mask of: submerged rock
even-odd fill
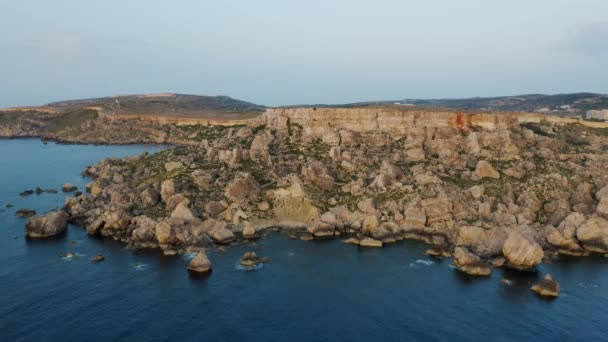
[[[103,254],[99,254],[89,260],[92,262],[99,262],[105,260],[105,256]]]
[[[205,252],[201,251],[193,258],[189,264],[187,269],[191,272],[198,273],[206,273],[212,270],[212,265]]]
[[[553,278],[549,273],[540,282],[532,286],[531,290],[538,294],[542,296],[549,297],[558,297],[560,290],[560,286]]]
[[[25,226],[25,236],[31,238],[42,238],[56,236],[66,231],[68,215],[63,210],[58,210],[42,215],[34,216],[28,219]]]
[[[36,215],[36,211],[31,209],[23,208],[22,209],[18,209],[16,212],[16,216],[22,217],[23,218],[27,218]]]
[[[469,251],[465,248],[461,247],[456,247],[454,255],[454,266],[460,271],[469,274],[469,275],[486,276],[491,274],[491,269],[489,265],[481,260],[480,258]]]

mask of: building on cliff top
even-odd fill
[[[604,109],[600,110],[591,110],[587,111],[585,117],[586,119],[597,120],[608,120],[608,109]]]

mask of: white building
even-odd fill
[[[585,118],[587,119],[600,120],[608,120],[608,109],[604,109],[600,110],[591,110],[587,111]]]

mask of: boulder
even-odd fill
[[[271,157],[269,153],[269,146],[273,139],[272,135],[268,130],[255,136],[252,142],[250,149],[250,157],[252,161],[262,162],[266,164],[271,164]]]
[[[193,258],[189,264],[187,269],[191,272],[198,273],[206,273],[212,270],[212,265],[206,254],[202,251],[201,251]]]
[[[243,224],[243,228],[242,233],[244,238],[247,239],[254,239],[259,237],[256,231],[256,230],[250,222],[246,221]]]
[[[602,217],[594,216],[589,219],[577,229],[576,236],[586,250],[594,252],[604,253],[608,253],[608,221]]]
[[[496,179],[500,178],[498,171],[496,171],[490,163],[484,160],[480,160],[477,164],[476,169],[475,171],[479,178],[491,178]]]
[[[488,264],[484,262],[476,255],[472,253],[465,248],[461,247],[456,247],[454,253],[454,266],[460,271],[470,275],[483,276],[487,276],[491,274],[491,268]]]
[[[608,196],[604,196],[606,197],[601,198],[599,202],[596,207],[596,210],[597,214],[598,214],[605,218],[608,218]]]
[[[383,243],[382,242],[369,237],[365,237],[359,241],[359,245],[362,247],[382,247],[383,245]]]
[[[458,229],[458,234],[456,240],[456,245],[462,247],[466,248],[475,254],[484,258],[488,258],[502,255],[502,249],[508,235],[504,229],[497,227],[486,229],[474,226],[463,226]]]
[[[248,267],[252,267],[257,265],[260,261],[259,257],[257,256],[255,252],[247,252],[243,254],[243,255],[240,262],[242,266]]]
[[[324,190],[331,190],[334,185],[334,181],[333,177],[328,174],[327,170],[323,164],[317,160],[313,160],[306,165],[302,168],[302,175],[304,179],[312,183],[320,188]]]
[[[16,216],[24,218],[28,218],[33,216],[36,215],[36,211],[31,209],[23,208],[16,210]]]
[[[517,231],[512,231],[505,242],[502,249],[504,257],[506,258],[510,267],[521,270],[531,270],[537,265],[541,263],[544,256],[543,248],[528,235],[530,234],[523,234]]]
[[[546,297],[558,297],[560,290],[560,286],[553,278],[549,273],[540,282],[532,286],[531,290],[540,295]]]
[[[65,183],[62,187],[62,191],[65,192],[73,192],[73,191],[77,190],[77,186],[74,185],[70,183]]]
[[[174,195],[176,191],[175,187],[175,183],[173,179],[167,179],[161,183],[161,189],[160,196],[161,194],[161,199],[165,202],[172,196]]]
[[[447,258],[451,256],[450,252],[447,250],[446,246],[442,245],[433,245],[433,246],[426,251],[425,250],[425,255],[430,256],[436,258]]]
[[[444,222],[452,220],[452,203],[450,198],[444,197],[440,197],[436,198],[427,199],[420,202],[425,211],[426,217],[426,221],[428,225],[432,225],[436,223]],[[407,214],[406,219],[407,221]]]
[[[158,191],[156,189],[152,188],[147,188],[141,192],[139,196],[141,201],[146,205],[157,205],[160,200],[160,195]]]
[[[66,231],[68,215],[63,210],[58,210],[42,215],[31,216],[26,223],[25,228],[25,236],[29,238],[43,238],[56,236]]]
[[[183,167],[183,164],[180,162],[168,162],[164,164],[165,170],[168,172],[170,172],[179,168]]]
[[[202,229],[217,243],[222,244],[226,244],[237,240],[233,232],[226,228],[227,226],[226,222],[213,219],[210,219],[203,222]]]
[[[257,197],[260,192],[261,188],[257,181],[249,174],[242,174],[234,179],[226,188],[225,192],[225,196],[229,199],[236,202],[241,201],[253,199]]]
[[[196,217],[192,211],[188,206],[188,201],[184,201],[179,204],[176,207],[172,212],[170,217],[173,218],[177,218],[182,219],[186,222],[190,222],[195,221]]]

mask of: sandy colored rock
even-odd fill
[[[249,174],[242,174],[233,180],[227,187],[225,191],[225,196],[229,199],[233,201],[239,201],[250,200],[255,199],[258,195],[260,191],[260,186],[258,182]]]
[[[210,261],[205,253],[201,251],[193,258],[189,264],[187,269],[192,272],[197,273],[206,273],[212,270],[212,265]]]
[[[480,258],[469,251],[465,248],[461,247],[456,247],[454,253],[454,266],[460,271],[466,273],[470,275],[483,276],[487,276],[491,274],[491,269],[489,265],[481,260]]]
[[[532,286],[531,290],[540,295],[546,297],[558,297],[560,290],[560,286],[553,278],[549,273],[540,282]]]
[[[365,237],[359,241],[359,245],[362,247],[382,247],[383,245],[384,244],[380,241],[373,239],[374,238]]]
[[[494,168],[491,164],[484,160],[480,160],[477,164],[475,172],[476,172],[480,179],[481,178],[491,178],[496,179],[500,178],[499,172],[494,169]]]
[[[29,238],[44,238],[56,236],[66,231],[68,215],[63,210],[58,210],[42,215],[36,215],[29,218],[25,225],[25,236]]]
[[[537,265],[541,263],[544,256],[543,248],[529,236],[525,235],[516,231],[512,231],[509,235],[502,248],[504,257],[506,258],[510,267],[522,270],[531,270]]]
[[[576,236],[586,250],[594,252],[604,253],[608,253],[608,221],[601,217],[596,216],[592,217],[579,227],[576,232]]]

